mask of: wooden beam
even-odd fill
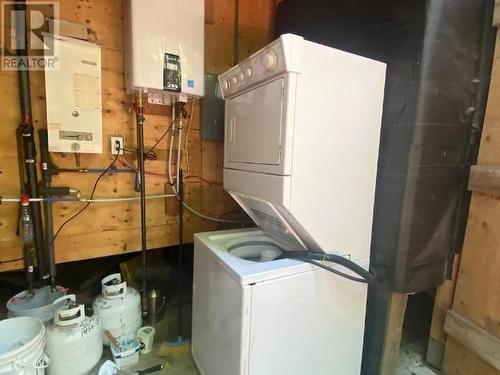
[[[449,310],[447,313],[445,323],[445,332],[488,363],[498,370],[500,370],[500,338],[497,337],[491,334],[481,327],[477,325],[453,311]]]
[[[491,193],[496,194],[500,194],[500,166],[483,166],[475,165],[471,167],[470,172],[468,186],[468,190],[478,192]]]
[[[391,374],[395,374],[399,358],[400,346],[404,319],[408,297],[407,294],[397,293],[393,293],[388,307],[387,327],[386,329],[382,359],[379,371],[379,375]]]
[[[452,306],[458,271],[458,267],[460,260],[460,256],[457,254],[454,258],[451,280],[446,280],[437,290],[434,305],[431,326],[427,348],[426,361],[434,367],[438,369],[441,369],[443,358],[446,338],[446,334],[444,330],[444,326],[447,312]]]
[[[500,25],[500,2],[499,0],[495,0],[494,10],[493,17],[493,23],[492,21],[493,26],[497,26]]]

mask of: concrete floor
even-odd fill
[[[400,355],[396,375],[435,375],[440,373],[428,366],[425,361],[425,356],[433,308],[433,300],[432,296],[426,293],[417,293],[409,296],[407,306],[403,328],[403,333],[401,341]]]
[[[421,343],[410,343],[401,348],[398,366],[395,375],[437,375],[440,373],[438,371],[433,369],[427,365],[424,359],[425,353],[425,346]]]

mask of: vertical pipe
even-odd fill
[[[179,190],[180,179],[179,178],[179,173],[181,166],[181,161],[182,143],[183,121],[183,107],[184,103],[179,102],[177,103],[178,107],[178,112],[179,116],[178,125],[178,143],[177,158],[177,162],[176,185],[177,190]]]
[[[20,67],[18,71],[18,75],[21,117],[21,123],[18,128],[18,132],[20,136],[23,153],[23,161],[26,173],[27,190],[30,198],[39,198],[38,189],[38,179],[36,165],[36,150],[33,132],[34,130],[32,122],[31,101],[29,71],[27,67],[25,68]],[[46,270],[46,262],[47,254],[45,254],[43,242],[43,226],[40,202],[35,202],[31,201],[30,206],[33,221],[35,245],[38,267],[38,271],[39,279],[42,280],[48,277]],[[16,35],[26,35],[26,5],[25,1],[19,1],[15,3],[16,15],[16,20],[15,25],[16,31]],[[20,59],[24,59],[27,54],[26,38],[22,38],[25,42],[21,45],[17,45],[17,54]]]
[[[23,248],[24,266],[26,281],[27,279],[28,289],[29,295],[33,296],[34,294],[34,283],[33,266],[32,247],[28,244],[23,244]]]
[[[178,171],[179,180],[178,181],[178,191],[179,213],[179,228],[178,265],[178,337],[179,341],[182,341],[183,324],[182,307],[183,281],[183,222],[184,200],[183,173],[182,169],[179,168]]]
[[[140,186],[141,221],[141,237],[142,259],[142,297],[141,302],[143,315],[147,317],[147,280],[146,265],[147,267],[146,258],[147,243],[146,232],[146,208],[145,185],[144,148],[144,134],[143,130],[144,120],[144,115],[143,96],[142,92],[138,92],[136,99],[136,108],[137,140],[138,147],[137,150],[137,156],[140,178],[141,183]]]
[[[52,290],[55,290],[56,286],[56,268],[54,242],[53,220],[52,209],[52,200],[49,199],[44,201],[43,209],[44,207],[45,229],[45,242],[46,252],[48,256],[50,281]],[[52,174],[51,173],[51,163],[48,145],[48,133],[46,129],[39,129],[38,133],[39,135],[39,140],[41,155],[41,163],[42,179],[46,194],[45,197],[50,199],[50,194],[46,193],[51,189]]]

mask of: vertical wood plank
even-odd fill
[[[481,193],[473,193],[471,201],[466,233],[457,280],[457,284],[452,309],[456,313],[477,325],[496,337],[500,337],[500,279],[498,271],[500,267],[500,198]],[[478,161],[478,166],[491,166],[500,165],[500,108],[498,104],[500,100],[500,39],[497,34],[496,45],[488,101],[480,146]],[[448,337],[446,344],[443,365],[443,373],[460,375],[464,374],[499,375],[500,371],[494,369],[483,360],[452,338]]]
[[[387,327],[385,336],[383,352],[379,374],[382,375],[395,374],[398,362],[403,325],[408,296],[406,294],[398,293],[393,293],[388,307]]]

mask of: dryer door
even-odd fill
[[[251,164],[280,165],[282,159],[283,127],[284,93],[285,83],[283,77],[275,80],[237,96],[227,100],[226,109],[225,140],[226,161]]]

